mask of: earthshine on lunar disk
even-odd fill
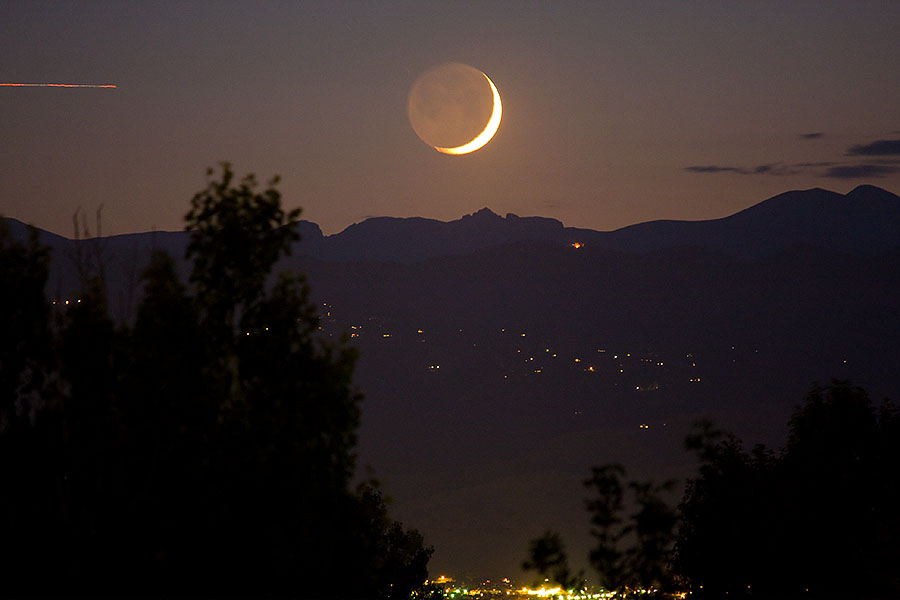
[[[461,155],[471,153],[487,144],[499,129],[502,113],[501,99],[497,88],[487,75],[472,67],[457,63],[447,63],[431,69],[418,78],[411,88],[408,101],[408,115],[414,131],[424,142],[439,152],[452,155]]]

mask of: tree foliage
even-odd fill
[[[559,534],[548,530],[540,537],[533,540],[530,544],[528,552],[528,557],[522,564],[522,569],[526,571],[535,571],[541,578],[555,582],[565,589],[575,589],[581,586],[583,579],[583,573],[572,573],[563,541]]]
[[[682,522],[677,545],[676,567],[690,581],[692,591],[701,596],[752,596],[805,597],[851,596],[858,598],[892,597],[900,594],[900,583],[893,560],[900,554],[900,422],[896,408],[886,402],[876,411],[864,390],[836,380],[829,386],[815,386],[790,420],[788,444],[777,454],[759,446],[747,453],[738,439],[723,435],[704,423],[688,441],[688,448],[698,453],[701,465],[698,477],[689,482],[681,508]]]
[[[616,463],[594,467],[586,485],[594,493],[587,503],[595,545],[589,558],[604,587],[626,598],[636,590],[656,589],[663,596],[680,588],[699,598],[900,598],[900,576],[895,565],[900,549],[900,411],[887,400],[875,408],[864,390],[839,380],[825,386],[815,385],[790,419],[787,443],[778,453],[759,444],[747,451],[741,440],[714,427],[709,421],[699,421],[685,440],[685,448],[698,456],[698,475],[688,481],[677,513],[664,501],[673,483],[624,482],[625,469]],[[561,538],[549,531],[530,545],[529,560],[522,565],[562,584],[571,572]],[[628,505],[635,509],[624,517]]]
[[[186,216],[187,227],[192,233],[187,252],[194,264],[189,281],[194,284],[201,309],[201,315],[213,332],[223,337],[218,343],[228,343],[230,331],[217,331],[222,327],[247,330],[253,319],[253,310],[264,295],[266,279],[282,253],[288,253],[292,242],[300,239],[293,225],[300,214],[299,208],[285,213],[281,206],[280,194],[275,187],[280,179],[274,177],[267,189],[257,193],[258,184],[254,175],[250,173],[235,184],[235,176],[229,164],[224,163],[220,180],[212,178],[214,171],[209,168],[207,187],[192,198],[191,209]],[[247,323],[238,323],[242,319],[248,319]]]
[[[430,551],[419,533],[391,520],[377,487],[351,488],[361,396],[351,384],[356,352],[342,343],[328,344],[317,337],[318,319],[302,276],[270,272],[297,237],[294,225],[300,211],[284,212],[274,182],[260,192],[252,175],[236,181],[228,164],[194,199],[186,219],[191,238],[188,252],[193,268],[188,287],[179,280],[172,257],[156,253],[143,275],[144,295],[132,326],[118,325],[108,315],[101,280],[89,281],[81,297],[51,313],[43,295],[48,257],[34,237],[27,247],[0,235],[0,273],[4,287],[18,293],[3,296],[0,379],[0,552],[6,593],[20,595],[338,596],[398,598],[413,595],[424,583]]]
[[[611,463],[592,468],[591,477],[584,481],[585,487],[593,493],[586,502],[591,522],[591,534],[596,544],[589,554],[590,563],[596,572],[603,587],[621,597],[638,594],[644,597],[663,596],[673,588],[670,565],[677,521],[676,511],[664,500],[674,487],[674,480],[661,483],[634,481],[625,481],[626,471],[621,464]],[[533,570],[570,590],[583,580],[582,574],[573,575],[560,535],[550,531],[531,542],[528,559],[522,565],[524,570]],[[624,514],[630,506],[632,512]]]
[[[651,595],[663,595],[671,590],[669,566],[677,519],[675,511],[663,498],[673,489],[675,482],[631,481],[625,482],[626,471],[622,465],[614,463],[593,468],[591,477],[584,484],[594,495],[586,501],[592,524],[591,533],[596,545],[590,552],[590,561],[605,588],[625,595],[634,590],[652,590]],[[624,517],[625,507],[631,507],[631,512]],[[630,490],[631,502],[626,501]]]
[[[15,243],[4,224],[0,223],[0,321],[0,433],[18,425],[23,412],[30,413],[29,418],[33,418],[35,396],[43,386],[42,367],[48,361],[49,343],[49,308],[44,299],[44,287],[49,271],[49,251],[39,245],[37,229],[30,229],[28,244]]]

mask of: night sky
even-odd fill
[[[567,225],[607,230],[655,218],[702,219],[726,216],[785,190],[821,187],[844,193],[862,183],[900,190],[900,63],[897,59],[898,2],[589,2],[581,3],[471,2],[44,2],[29,0],[0,3],[0,83],[80,83],[117,85],[117,89],[24,88],[0,87],[0,213],[70,236],[73,211],[103,208],[103,234],[180,228],[191,195],[204,186],[205,168],[230,160],[238,173],[255,172],[263,180],[280,173],[286,205],[304,207],[304,216],[332,234],[369,216],[419,216],[450,220],[487,206],[496,212],[556,217]],[[466,63],[490,75],[503,99],[503,121],[493,141],[463,158],[439,154],[417,138],[406,116],[407,95],[414,80],[430,67],[449,61]]]

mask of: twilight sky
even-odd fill
[[[606,230],[657,218],[696,219],[723,217],[786,190],[822,187],[844,193],[864,182],[900,192],[900,65],[897,42],[900,5],[897,1],[609,2],[226,2],[54,2],[9,0],[0,4],[0,82],[116,84],[118,89],[0,88],[0,212],[71,237],[71,216],[78,206],[91,213],[103,203],[104,234],[180,228],[192,194],[203,187],[205,168],[227,159],[239,174],[254,172],[263,180],[280,173],[285,202],[332,234],[371,215],[420,216],[450,220],[488,205],[496,212],[556,217],[568,225]],[[481,150],[461,158],[440,154],[419,141],[406,118],[406,97],[418,74],[447,60],[466,63],[489,74],[503,98],[503,120],[495,138]]]

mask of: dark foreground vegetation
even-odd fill
[[[710,422],[700,422],[685,444],[699,459],[699,474],[687,482],[683,499],[676,510],[665,501],[675,482],[625,482],[625,469],[617,463],[596,467],[585,484],[592,494],[587,503],[596,544],[589,558],[603,585],[624,597],[643,596],[669,597],[678,590],[699,598],[900,598],[900,572],[897,567],[900,550],[900,412],[888,401],[875,408],[864,390],[836,380],[829,386],[815,386],[790,419],[788,442],[778,453],[758,444],[748,451],[739,439],[715,429]],[[552,531],[533,541],[523,567],[569,588],[579,586],[584,574],[571,570],[562,538]]]
[[[44,297],[49,255],[35,240],[23,245],[0,232],[0,557],[3,596],[272,596],[409,597],[422,588],[431,551],[418,532],[391,520],[375,483],[352,487],[360,397],[351,384],[355,353],[343,345],[326,344],[316,338],[317,316],[302,277],[287,273],[275,277],[269,271],[297,237],[293,227],[300,211],[284,212],[274,183],[260,191],[252,175],[238,181],[225,164],[220,177],[193,198],[186,222],[191,234],[188,256],[194,266],[188,286],[179,281],[171,256],[156,254],[143,276],[144,296],[133,323],[115,323],[107,311],[101,264],[79,263],[84,291],[80,298],[53,304]]]

